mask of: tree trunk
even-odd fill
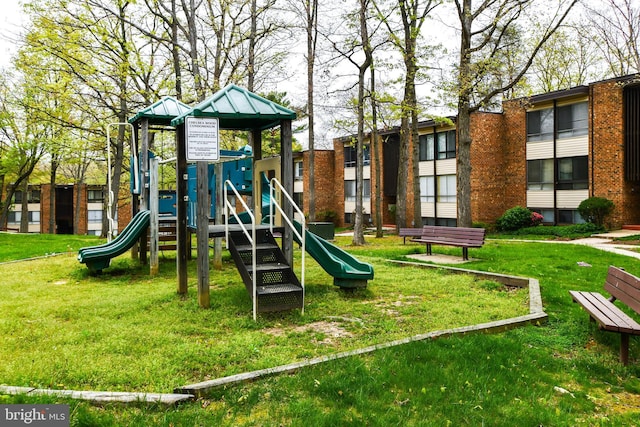
[[[28,233],[29,218],[28,201],[28,181],[29,180],[25,179],[22,184],[22,191],[21,214],[21,218],[20,225],[19,229],[20,233]]]
[[[50,176],[49,201],[49,210],[48,233],[51,234],[55,234],[55,206],[56,198],[55,199],[56,190],[55,192],[57,170],[59,165],[57,159],[52,159],[51,165]]]
[[[408,173],[409,149],[409,140],[410,136],[409,123],[409,119],[406,117],[402,117],[401,120],[400,141],[398,163],[398,168],[396,200],[396,232],[398,232],[400,228],[406,227],[406,209]]]
[[[315,196],[315,143],[314,128],[315,124],[314,113],[314,82],[315,54],[317,35],[317,20],[318,0],[306,0],[305,5],[306,9],[307,35],[307,93],[308,131],[309,156],[308,169],[308,209],[309,221],[315,221],[315,213],[316,209]]]
[[[457,167],[457,225],[461,227],[471,227],[472,223],[471,216],[471,190],[470,175],[471,171],[470,158],[471,139],[470,130],[470,104],[472,87],[470,66],[471,58],[470,48],[471,44],[471,27],[473,18],[471,12],[471,0],[464,0],[461,19],[461,44],[460,49],[458,101],[457,134],[457,153],[456,157]]]

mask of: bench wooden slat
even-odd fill
[[[640,335],[640,324],[614,305],[606,298],[601,294],[597,292],[592,292],[570,291],[573,300],[581,305],[594,319],[598,321],[600,328],[606,330],[614,332],[626,333],[634,335]]]
[[[607,292],[617,299],[621,301],[635,311],[640,313],[640,285],[635,277],[616,267],[611,266],[604,287]]]
[[[624,312],[610,300],[598,292],[569,291],[573,301],[578,303],[589,313],[590,317],[598,323],[599,328],[608,331],[621,333],[620,352],[620,360],[625,366],[628,362],[629,335],[640,335],[640,324]],[[640,278],[630,274],[619,268],[610,266],[604,287],[614,298],[625,304],[639,314]]]
[[[406,237],[417,237],[421,236],[422,232],[422,228],[400,228],[398,233],[398,237],[399,236],[403,237],[403,244],[406,244]]]
[[[410,240],[414,242],[426,244],[426,250],[428,255],[432,255],[431,248],[431,244],[454,246],[463,248],[463,259],[468,260],[468,248],[480,248],[484,243],[485,229],[479,228],[452,227],[438,226],[423,226],[421,235]]]

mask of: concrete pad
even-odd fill
[[[473,258],[469,258],[469,260],[464,260],[461,256],[457,256],[437,254],[430,255],[424,254],[411,254],[406,257],[413,259],[425,262],[431,262],[437,264],[462,264],[467,263],[474,260]]]

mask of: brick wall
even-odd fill
[[[501,148],[503,153],[503,172],[504,198],[501,207],[501,212],[493,218],[492,223],[508,209],[517,206],[526,206],[527,177],[526,172],[526,101],[519,98],[519,100],[508,101],[503,103],[502,135],[503,139]]]
[[[636,183],[626,182],[624,178],[624,162],[625,158],[624,149],[624,85],[617,81],[606,81],[590,84],[590,127],[591,131],[589,138],[591,154],[590,163],[592,175],[590,193],[594,196],[608,198],[614,202],[615,208],[608,225],[613,228],[618,228],[625,224],[640,224],[640,216],[637,207],[640,202],[640,189]]]
[[[333,205],[337,214],[336,225],[340,227],[345,227],[344,216],[345,207],[344,200],[344,140],[340,139],[334,139],[334,172]]]
[[[333,211],[339,214],[335,205],[335,195],[334,183],[336,187],[338,182],[335,175],[334,150],[315,150],[314,171],[315,197],[315,211],[317,216],[319,212],[326,211]],[[303,152],[303,172],[304,204],[305,209],[308,213],[309,199],[309,183],[310,179],[309,170],[309,151]]]
[[[504,137],[504,116],[500,114],[478,112],[471,115],[471,134],[472,140],[471,153],[471,203],[472,221],[492,223],[504,212],[505,189],[505,154],[503,145]]]

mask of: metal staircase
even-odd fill
[[[229,233],[229,249],[249,293],[253,298],[257,298],[255,306],[258,312],[267,312],[287,310],[295,308],[303,308],[304,298],[304,289],[294,273],[292,268],[286,261],[283,253],[268,226],[258,226],[256,230],[255,253],[256,261],[253,265],[253,246],[247,236],[241,231],[234,231]],[[255,296],[253,290],[255,274],[256,279],[255,283],[256,289]]]
[[[296,229],[292,230],[302,241],[302,253],[301,282],[296,276],[280,247],[275,240],[274,233],[283,232],[284,227],[274,227],[273,223],[266,225],[257,225],[255,217],[231,182],[227,180],[224,185],[225,221],[225,237],[227,244],[248,292],[253,302],[253,317],[255,321],[258,312],[268,312],[288,310],[295,308],[300,308],[304,314],[304,265],[305,261],[304,248],[304,237],[299,235]],[[245,210],[250,219],[250,224],[243,224],[234,206],[229,201],[228,193],[229,189],[235,194],[238,201]],[[299,213],[302,213],[290,197],[276,180],[272,180],[271,185],[282,191],[281,196],[285,196]],[[271,203],[271,213],[275,209],[279,209],[282,214],[282,210],[272,190]],[[238,223],[235,229],[230,229],[229,220],[233,217]],[[293,228],[293,223],[285,216],[281,217]],[[275,218],[272,213],[269,219]]]

